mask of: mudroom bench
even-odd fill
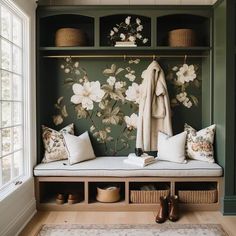
[[[191,210],[218,210],[220,205],[222,178],[223,171],[221,167],[215,163],[210,163],[193,160],[189,160],[187,164],[180,164],[163,161],[158,161],[151,165],[142,168],[126,164],[122,161],[128,157],[99,157],[95,159],[70,166],[66,161],[60,161],[43,164],[39,164],[34,168],[37,208],[41,210],[77,210],[81,211],[85,210],[98,211],[152,211],[157,209],[160,195],[171,195],[175,194],[179,195],[180,203],[180,207]],[[121,198],[118,202],[112,203],[103,203],[96,201],[96,193],[97,187],[102,187],[108,185],[119,185]],[[71,205],[67,203],[61,205],[57,205],[55,199],[56,193],[65,193],[76,192],[80,194],[80,199],[78,203]],[[143,190],[142,186],[152,185],[156,188],[153,190]]]

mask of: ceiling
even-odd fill
[[[39,3],[45,5],[210,5],[214,4],[217,0],[38,0]]]

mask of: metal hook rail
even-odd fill
[[[201,58],[208,57],[208,55],[193,55],[195,54],[189,55],[178,55],[169,54],[159,55],[151,54],[153,55],[147,54],[121,54],[123,55],[119,54],[80,54],[76,55],[46,55],[42,57],[47,58],[68,58],[66,57],[73,58],[122,58],[125,60],[128,58],[151,58],[154,60],[160,58],[182,58],[186,59],[187,57],[190,58]]]

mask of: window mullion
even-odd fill
[[[14,127],[10,128],[10,137],[11,141],[10,139],[11,147],[10,152],[12,153],[14,149],[13,144],[14,144],[13,137],[13,128]],[[11,127],[13,124],[14,118],[13,120],[14,116],[14,102],[10,102],[11,106],[11,125],[10,123]],[[14,175],[13,171],[14,163],[13,154],[9,156],[11,156],[11,180],[13,179]],[[12,74],[10,74],[11,76],[10,75],[11,80],[10,78],[11,94],[11,99],[13,98],[12,79]]]
[[[20,148],[16,150],[8,153],[0,157],[0,159],[2,159],[10,155],[12,155],[17,152],[22,151],[23,151],[23,148]]]
[[[1,187],[3,183],[2,178],[3,174],[2,176],[2,159],[0,157],[0,185]]]

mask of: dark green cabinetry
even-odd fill
[[[44,56],[60,55],[61,56],[81,54],[85,55],[104,54],[143,54],[168,55],[172,56],[179,55],[192,55],[205,56],[196,60],[201,66],[202,87],[201,94],[201,110],[197,129],[216,122],[217,127],[216,143],[215,148],[217,162],[224,167],[225,185],[222,202],[222,211],[226,214],[236,214],[236,174],[235,139],[235,66],[236,49],[235,16],[235,2],[230,0],[217,3],[214,7],[208,6],[89,6],[70,6],[38,7],[37,12],[37,116],[38,142],[38,161],[42,160],[41,125],[45,123],[52,126],[51,115],[51,99],[55,100],[54,93],[59,91],[55,84],[57,80],[62,84],[62,76],[60,70],[60,62],[54,59],[46,58]],[[112,47],[107,39],[110,30],[117,20],[121,20],[128,15],[139,17],[144,24],[146,29],[144,33],[149,40],[147,44],[134,48],[120,48]],[[56,30],[63,27],[77,27],[84,30],[88,38],[87,45],[83,47],[55,47],[54,43]],[[169,30],[182,27],[191,28],[197,32],[198,40],[196,47],[186,48],[172,48],[168,46],[167,35]],[[99,68],[98,63],[111,65],[110,59],[94,62],[94,68]],[[164,65],[170,59],[166,58],[160,61]],[[183,58],[178,60],[183,64]],[[89,63],[94,59],[90,58]],[[147,60],[144,65],[148,65]]]
[[[192,125],[197,129],[210,125],[212,121],[212,99],[211,95],[212,91],[211,63],[212,49],[212,9],[206,6],[184,6],[178,7],[164,6],[55,6],[53,7],[37,7],[37,107],[38,149],[38,162],[42,161],[43,147],[41,139],[41,125],[45,124],[56,129],[62,128],[64,124],[71,122],[76,123],[77,131],[80,133],[91,128],[88,121],[76,119],[76,114],[74,110],[74,105],[70,103],[70,99],[73,94],[72,88],[63,83],[66,76],[71,80],[70,74],[65,74],[61,68],[65,56],[71,56],[82,55],[86,56],[91,55],[91,57],[84,60],[79,58],[81,67],[88,69],[90,80],[99,80],[102,85],[107,83],[107,77],[101,72],[106,68],[110,68],[112,64],[116,64],[117,68],[121,67],[125,70],[130,67],[134,68],[134,65],[129,64],[129,55],[149,55],[149,58],[142,58],[141,62],[135,70],[137,79],[135,82],[140,83],[142,71],[150,64],[153,55],[157,56],[161,54],[160,63],[166,73],[176,66],[181,67],[185,61],[185,54],[187,57],[187,63],[194,64],[198,67],[199,79],[202,85],[192,93],[198,97],[199,104],[190,111],[184,106],[176,109],[174,113],[173,124],[175,133],[181,132],[185,121]],[[120,48],[112,46],[108,39],[111,29],[118,24],[126,19],[127,16],[131,16],[134,20],[140,19],[143,26],[142,36],[149,39],[147,44],[141,44],[136,47],[124,48]],[[67,47],[55,47],[55,34],[58,29],[66,27],[73,27],[82,29],[88,37],[87,46]],[[169,47],[167,37],[169,31],[178,28],[192,28],[197,34],[197,44],[193,47]],[[64,97],[64,101],[70,114],[63,125],[59,126],[54,126],[52,117],[56,115],[54,105],[60,96]],[[97,142],[96,138],[92,137],[92,141],[95,148],[96,154],[101,155],[105,154],[100,143]],[[134,149],[135,142],[132,142],[126,152],[121,152],[116,155],[125,155]],[[126,91],[133,81],[126,79]],[[126,104],[126,110],[124,114],[130,115],[136,111],[129,112]],[[120,59],[111,57],[118,54],[123,57]],[[174,91],[170,87],[170,93],[175,99]],[[124,62],[123,55],[126,55],[128,59]],[[124,72],[120,79],[124,79],[126,75]],[[100,55],[100,58],[94,58],[93,55]],[[115,127],[114,132],[119,131],[118,127]],[[120,130],[125,128],[122,123]],[[109,59],[104,56],[111,55]]]
[[[218,127],[216,139],[216,151],[219,158],[219,162],[224,168],[224,196],[222,200],[223,209],[224,214],[236,214],[236,167],[235,144],[235,80],[236,76],[235,71],[235,26],[236,22],[235,20],[236,8],[235,1],[231,0],[219,1],[214,7],[214,112],[213,114],[215,123],[219,124]]]
[[[67,51],[67,48],[55,48],[54,42],[55,40],[55,33],[57,29],[65,27],[73,27],[82,29],[88,37],[88,42],[86,47],[80,47],[68,48],[68,50],[113,50],[122,50],[119,48],[113,48],[108,38],[110,32],[116,24],[124,21],[127,16],[131,16],[133,20],[137,18],[141,20],[143,27],[143,37],[148,38],[148,42],[145,44],[138,45],[138,48],[124,49],[127,50],[174,50],[178,51],[178,48],[172,48],[168,47],[167,38],[169,30],[180,28],[189,28],[194,29],[197,35],[197,45],[193,49],[195,51],[200,50],[200,54],[203,51],[209,52],[211,45],[211,30],[212,10],[205,6],[184,6],[180,7],[162,6],[114,6],[56,6],[52,7],[38,7],[37,12],[37,21],[39,37],[38,47],[41,51],[54,50]],[[188,55],[192,48],[186,48]]]

